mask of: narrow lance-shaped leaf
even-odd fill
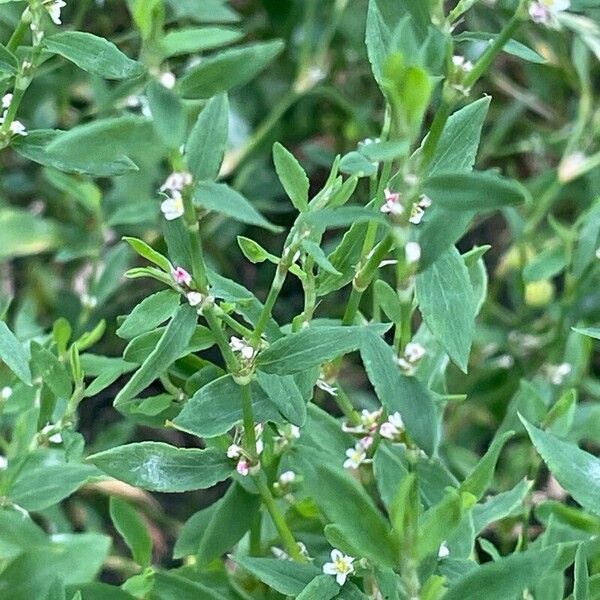
[[[116,529],[121,535],[132,552],[133,558],[140,566],[145,567],[150,565],[152,557],[152,540],[148,531],[142,519],[135,508],[123,499],[116,497],[111,497],[110,502],[110,515]]]
[[[215,449],[184,449],[157,442],[140,442],[117,447],[89,456],[88,460],[110,476],[142,489],[159,492],[182,492],[208,488],[229,477],[232,471],[232,465],[225,452]]]
[[[257,363],[260,369],[268,373],[289,374],[300,372],[356,350],[362,345],[365,328],[357,327],[324,326],[307,328],[300,332],[291,334],[275,342],[258,356]],[[389,329],[389,325],[373,325],[369,330],[375,335],[380,335]]]
[[[305,172],[295,157],[284,147],[278,143],[273,146],[273,157],[277,174],[288,196],[297,210],[304,213],[308,208],[308,203],[309,181]]]
[[[452,247],[441,255],[428,269],[417,276],[416,285],[416,292],[420,310],[426,323],[436,338],[444,347],[450,357],[462,371],[466,372],[474,332],[475,306],[472,286],[466,266],[457,249]]]
[[[437,446],[438,438],[438,430],[436,413],[432,398],[427,389],[414,377],[409,377],[402,375],[392,350],[384,340],[374,335],[367,335],[361,347],[361,356],[369,378],[379,399],[389,413],[400,412],[408,433],[429,456],[433,455]]]
[[[178,148],[183,143],[186,133],[186,117],[183,105],[181,101],[175,92],[167,88],[157,81],[152,81],[149,85],[147,91],[149,107],[152,114],[155,130],[163,142],[170,148]]]
[[[114,403],[115,407],[134,397],[168,369],[171,363],[179,357],[182,350],[186,348],[193,333],[197,320],[196,311],[188,304],[183,304],[176,312],[152,353],[148,356],[139,369],[121,390],[115,399]]]
[[[237,191],[225,184],[221,184],[210,182],[199,183],[196,189],[194,196],[194,203],[200,208],[216,212],[244,223],[251,225],[259,226],[274,232],[279,232],[281,228],[273,224],[257,211],[251,203]]]
[[[283,43],[278,40],[254,44],[226,50],[203,60],[196,66],[191,68],[179,81],[179,88],[184,98],[209,98],[219,93],[244,84],[250,81],[268,65],[283,49]]]
[[[306,404],[296,383],[293,376],[289,375],[285,375],[281,376],[258,371],[257,376],[258,384],[284,417],[290,422],[298,426],[303,426],[306,420],[307,414]]]
[[[209,101],[200,113],[187,141],[185,150],[188,168],[196,181],[215,180],[218,175],[226,148],[228,132],[229,112],[229,106],[226,94],[220,94]]]
[[[147,297],[139,304],[134,309],[124,320],[116,332],[118,336],[127,339],[131,339],[149,331],[153,330],[173,315],[177,309],[180,303],[180,294],[171,289],[160,291]]]
[[[110,79],[126,79],[138,77],[145,71],[144,67],[139,63],[130,59],[113,44],[105,39],[86,32],[74,31],[69,31],[50,36],[44,40],[44,44],[49,51],[59,54],[84,70],[96,75]]]
[[[15,336],[9,329],[4,321],[0,321],[0,358],[6,365],[20,380],[31,386],[32,380],[31,371],[29,365],[29,357],[23,346]]]
[[[600,515],[600,459],[570,443],[563,441],[551,434],[537,428],[520,416],[523,423],[535,447],[552,473],[560,484],[572,495],[575,500],[585,508]]]

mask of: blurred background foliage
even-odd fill
[[[530,23],[518,35],[532,50],[528,61],[504,52],[472,92],[473,99],[489,93],[492,98],[478,159],[478,169],[498,168],[526,184],[533,200],[525,207],[505,210],[475,224],[459,244],[461,251],[490,243],[485,259],[489,276],[489,295],[480,314],[468,376],[449,366],[448,392],[468,397],[448,408],[443,451],[452,469],[462,476],[472,468],[496,430],[515,426],[516,407],[525,413],[550,404],[553,394],[552,369],[565,362],[573,367],[560,384],[577,387],[580,396],[569,437],[594,451],[600,449],[599,358],[588,338],[571,332],[571,327],[600,321],[600,271],[596,254],[600,224],[600,168],[572,178],[564,161],[577,150],[591,156],[600,149],[599,62],[568,32],[540,28]],[[371,75],[364,40],[367,0],[180,0],[166,1],[165,30],[210,26],[229,30],[231,43],[283,39],[286,48],[266,70],[230,93],[229,142],[222,177],[275,223],[289,226],[294,217],[272,166],[271,145],[277,139],[296,155],[309,174],[313,191],[320,190],[335,156],[355,149],[359,142],[379,135],[384,109],[383,99]],[[56,319],[64,316],[80,333],[104,321],[108,330],[93,352],[120,357],[125,343],[114,335],[120,317],[157,288],[148,280],[125,280],[122,274],[139,260],[120,240],[125,235],[134,235],[162,248],[158,188],[170,172],[164,148],[151,129],[138,136],[131,156],[141,169],[117,178],[90,179],[34,164],[11,149],[0,153],[0,250],[1,306],[19,339],[27,340],[50,328]],[[148,110],[142,84],[136,81],[110,82],[91,76],[58,57],[48,57],[24,99],[19,116],[29,129],[67,129],[94,119]],[[213,47],[177,51],[164,59],[132,23],[131,2],[79,0],[63,9],[66,26],[112,39],[128,56],[139,57],[159,75],[168,71],[179,77],[188,65]],[[242,232],[276,254],[282,244],[282,237],[211,214],[200,222],[208,262],[265,298],[271,273],[244,260],[235,239]],[[180,432],[153,429],[118,415],[111,406],[120,381],[80,406],[81,428],[93,452],[134,439],[185,440]],[[161,498],[169,510],[162,513],[152,499],[146,498],[156,524],[152,534],[166,564],[178,522],[220,493],[216,490]],[[101,528],[102,500],[87,488],[67,503],[67,513],[51,515],[58,527]],[[479,2],[457,26],[457,32],[497,32],[516,2]],[[529,472],[533,454],[528,443],[509,445],[499,470],[498,489],[508,489]],[[302,309],[301,289],[293,282],[287,282],[276,317],[285,323]],[[0,5],[0,40],[6,44],[21,14],[20,2]],[[340,316],[348,294],[347,287],[318,306],[317,316]],[[353,384],[353,398],[368,401],[363,371],[347,363],[346,379]],[[468,58],[478,56],[488,41],[465,34],[458,48]],[[188,120],[192,124],[205,102],[186,100]],[[364,179],[355,194],[362,204],[369,199],[368,179]],[[340,238],[333,233],[324,246],[332,250]],[[589,13],[598,21],[600,9]]]

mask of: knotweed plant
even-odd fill
[[[599,112],[600,4],[597,0],[362,0],[239,2],[220,0],[0,0],[0,170],[0,250],[2,286],[0,333],[0,597],[13,600],[172,599],[433,600],[600,599],[600,423],[597,342],[600,337],[600,177]]]

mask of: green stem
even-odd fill
[[[444,128],[452,110],[453,102],[444,98],[435,115],[428,134],[423,143],[422,158],[421,168],[424,170],[431,162],[433,158]]]
[[[333,397],[335,401],[338,406],[350,423],[356,425],[360,424],[360,417],[358,413],[355,409],[345,391],[339,386],[337,386],[337,395]]]
[[[16,28],[10,38],[6,46],[6,49],[13,53],[18,47],[21,43],[25,34],[29,29],[30,24],[25,17],[29,13],[29,9],[25,9]]]
[[[298,562],[306,562],[292,533],[286,522],[284,517],[271,493],[263,474],[259,473],[254,479],[263,503],[267,509],[284,545],[286,551],[292,559]]]

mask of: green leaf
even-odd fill
[[[279,261],[278,257],[271,254],[256,242],[249,238],[242,236],[237,236],[238,245],[246,258],[254,264],[261,263],[268,260],[277,264]]]
[[[324,327],[310,327],[299,332],[288,335],[275,342],[268,348],[259,354],[256,362],[260,369],[268,373],[283,374],[290,374],[300,372],[320,365],[335,358],[357,350],[361,346],[365,329],[361,327],[322,326]],[[389,325],[373,325],[370,330],[376,335],[381,335],[388,329]]]
[[[223,594],[213,590],[207,585],[198,580],[192,581],[174,571],[169,571],[155,572],[153,575],[152,593],[151,598],[159,600],[182,600],[186,599],[203,600],[223,600]]]
[[[439,437],[436,412],[430,392],[414,377],[409,377],[402,375],[392,350],[385,341],[375,335],[366,335],[361,347],[361,356],[369,378],[380,401],[390,414],[399,411],[409,434],[422,449],[430,456],[434,455]]]
[[[189,169],[196,181],[215,180],[218,176],[227,144],[229,121],[229,107],[227,94],[220,94],[209,101],[199,115],[186,144],[186,158]]]
[[[14,558],[23,552],[47,545],[48,539],[45,533],[31,518],[20,513],[13,509],[6,508],[5,510],[0,511],[0,560],[4,561]]]
[[[139,255],[158,266],[167,273],[170,273],[172,266],[168,259],[148,245],[147,243],[139,239],[131,237],[124,237],[123,240],[127,242]]]
[[[122,339],[132,339],[142,334],[153,330],[173,315],[179,306],[180,300],[180,294],[170,289],[160,291],[147,297],[139,304],[134,309],[124,320],[116,332]]]
[[[244,36],[242,32],[231,28],[217,27],[188,27],[167,32],[161,40],[160,45],[165,58],[187,54],[192,54],[221,47],[237,41]]]
[[[32,377],[29,365],[29,356],[23,346],[15,336],[9,329],[4,321],[0,321],[0,358],[13,373],[22,381],[28,385],[32,385]]]
[[[340,588],[333,577],[329,575],[322,574],[315,577],[302,591],[296,598],[299,600],[330,600],[338,595],[340,591]]]
[[[276,171],[285,191],[295,208],[300,212],[304,212],[308,210],[308,203],[309,181],[305,171],[297,160],[287,149],[277,142],[273,147],[273,157]]]
[[[545,251],[538,255],[523,268],[523,278],[526,283],[547,279],[550,279],[562,271],[567,266],[567,257],[564,248],[560,247],[556,247]]]
[[[489,109],[491,97],[486,96],[457,111],[450,116],[444,128],[436,149],[435,154],[429,166],[428,171],[429,176],[444,172],[468,172],[472,170],[476,157],[484,122]]]
[[[573,331],[586,336],[596,339],[600,340],[600,328],[594,327],[584,328],[580,328],[572,327]]]
[[[273,232],[280,232],[281,228],[271,223],[257,211],[249,201],[228,185],[210,182],[199,183],[196,189],[194,196],[194,202],[197,207],[216,212],[246,224],[262,227]]]
[[[177,84],[184,98],[209,98],[219,93],[245,84],[253,79],[283,50],[284,44],[279,40],[262,43],[258,43],[226,50],[211,56],[187,71]]]
[[[59,463],[45,462],[41,456],[35,455],[26,462],[9,492],[9,496],[14,503],[29,511],[40,511],[58,503],[72,494],[92,477],[100,475],[98,471],[91,466],[75,463]]]
[[[41,600],[45,598],[58,574],[64,584],[82,584],[95,578],[109,552],[111,540],[108,536],[92,533],[76,534],[64,533],[56,536],[47,546],[29,549],[7,565],[0,575],[0,596],[14,600]]]
[[[410,148],[410,144],[408,140],[402,140],[398,141],[374,141],[370,143],[362,143],[359,148],[359,152],[372,162],[389,162],[405,156]]]
[[[402,318],[402,306],[397,291],[393,290],[391,286],[382,279],[378,279],[374,285],[377,300],[383,310],[390,320],[395,323],[399,323]]]
[[[408,475],[408,465],[396,446],[382,441],[377,448],[373,461],[373,468],[377,487],[382,500],[389,512],[392,502],[404,477]]]
[[[242,420],[242,399],[240,387],[233,379],[231,375],[227,375],[212,381],[198,390],[188,401],[180,413],[174,420],[174,424],[177,428],[201,437],[214,437],[225,433]],[[258,384],[254,382],[250,385],[255,419],[260,422],[281,422],[281,416],[277,408]]]
[[[311,564],[303,564],[271,558],[256,558],[240,555],[233,558],[237,563],[269,587],[282,594],[290,596],[297,596],[317,576],[321,574],[320,570],[315,566]]]
[[[213,560],[232,548],[250,528],[257,516],[261,505],[259,496],[249,493],[235,481],[229,488],[212,513],[211,517],[196,544],[198,565],[200,567],[207,565]]]
[[[306,403],[292,375],[279,375],[269,374],[259,370],[257,373],[257,381],[259,385],[271,401],[278,409],[282,416],[291,423],[300,427],[304,425],[307,417]]]
[[[509,439],[514,436],[514,431],[507,431],[495,438],[484,455],[480,460],[475,467],[462,483],[460,488],[462,492],[467,492],[471,494],[478,500],[483,496],[492,483],[497,461],[504,446]]]
[[[600,505],[598,501],[600,494],[600,459],[580,449],[576,445],[561,440],[556,437],[533,426],[522,417],[520,417],[535,447],[550,470],[558,481],[581,506],[596,514],[600,514]]]
[[[187,346],[194,331],[197,320],[196,311],[187,303],[178,308],[155,348],[142,364],[140,368],[120,391],[113,402],[117,406],[129,400],[138,394],[163,373],[167,370],[170,365],[176,360]]]
[[[65,134],[59,131],[49,130],[29,131],[28,136],[13,139],[10,146],[19,154],[27,159],[45,166],[52,167],[64,172],[88,175],[94,177],[108,177],[121,175],[138,170],[136,164],[121,152],[116,152],[110,156],[100,156],[93,151],[89,152],[82,152],[70,151],[69,147],[65,149],[51,150],[50,146],[56,141],[62,139]]]
[[[117,447],[89,456],[88,460],[110,476],[145,490],[160,492],[182,492],[208,488],[229,477],[232,471],[232,465],[225,452],[213,448],[204,450],[179,448],[159,442],[140,442]]]
[[[18,68],[18,61],[14,54],[7,49],[4,45],[0,44],[0,71],[6,73],[10,75],[16,75]]]
[[[152,555],[152,539],[143,520],[136,509],[123,499],[114,496],[110,498],[109,510],[111,518],[115,527],[130,549],[132,553],[133,558],[140,566],[145,567],[151,565]]]
[[[158,82],[153,80],[150,83],[147,89],[147,94],[149,106],[153,119],[154,126],[158,135],[161,139],[168,147],[177,149],[184,141],[186,134],[187,122],[183,104],[175,92],[167,88]]]
[[[541,550],[529,550],[525,552],[518,552],[493,562],[488,562],[470,571],[453,582],[443,600],[464,600],[468,598],[484,598],[488,600],[505,600],[521,594],[524,589],[530,587],[542,578],[554,572],[564,570],[573,559],[576,549],[571,545],[557,545]]]
[[[424,182],[423,189],[424,193],[429,196],[436,206],[447,211],[474,211],[489,210],[521,203],[526,200],[526,190],[516,182],[502,178],[492,172],[473,172],[471,173],[446,173],[431,176]]]
[[[481,531],[490,524],[519,512],[524,509],[523,501],[533,484],[533,482],[523,479],[511,490],[496,495],[487,500],[484,504],[478,504],[473,509],[473,519],[475,534]]]
[[[548,61],[542,56],[527,46],[511,38],[503,47],[503,51],[526,61],[538,64],[544,64]],[[460,42],[465,41],[484,41],[488,43],[492,43],[497,38],[497,34],[482,32],[464,32],[455,37],[455,40]]]
[[[367,493],[353,477],[338,468],[324,464],[303,461],[304,484],[307,492],[313,499],[330,522],[338,526],[346,538],[360,551],[360,555],[379,565],[392,566],[396,563],[395,545],[390,535],[390,525],[377,508]]]
[[[346,174],[353,175],[360,177],[369,177],[373,175],[377,172],[377,165],[368,159],[361,153],[353,151],[342,157],[339,165],[340,171]]]
[[[312,257],[318,266],[325,271],[337,275],[341,275],[331,263],[319,245],[315,242],[311,240],[306,239],[301,242],[302,247],[307,253],[308,255]]]
[[[38,379],[50,388],[57,399],[67,400],[71,397],[72,389],[71,378],[63,362],[60,361],[57,356],[36,342],[32,342],[30,347],[32,356],[31,364],[34,378]]]
[[[144,66],[137,62],[130,59],[113,44],[105,39],[86,32],[74,31],[67,31],[44,38],[44,45],[49,51],[62,56],[89,73],[109,79],[130,79],[135,78],[143,74],[145,70]]]
[[[587,562],[587,555],[584,544],[579,544],[575,558],[574,583],[573,600],[589,600],[589,572]]]
[[[456,248],[452,247],[441,255],[434,264],[416,277],[416,292],[420,310],[428,327],[460,369],[466,373],[474,331],[475,305],[469,274],[462,258]]]

